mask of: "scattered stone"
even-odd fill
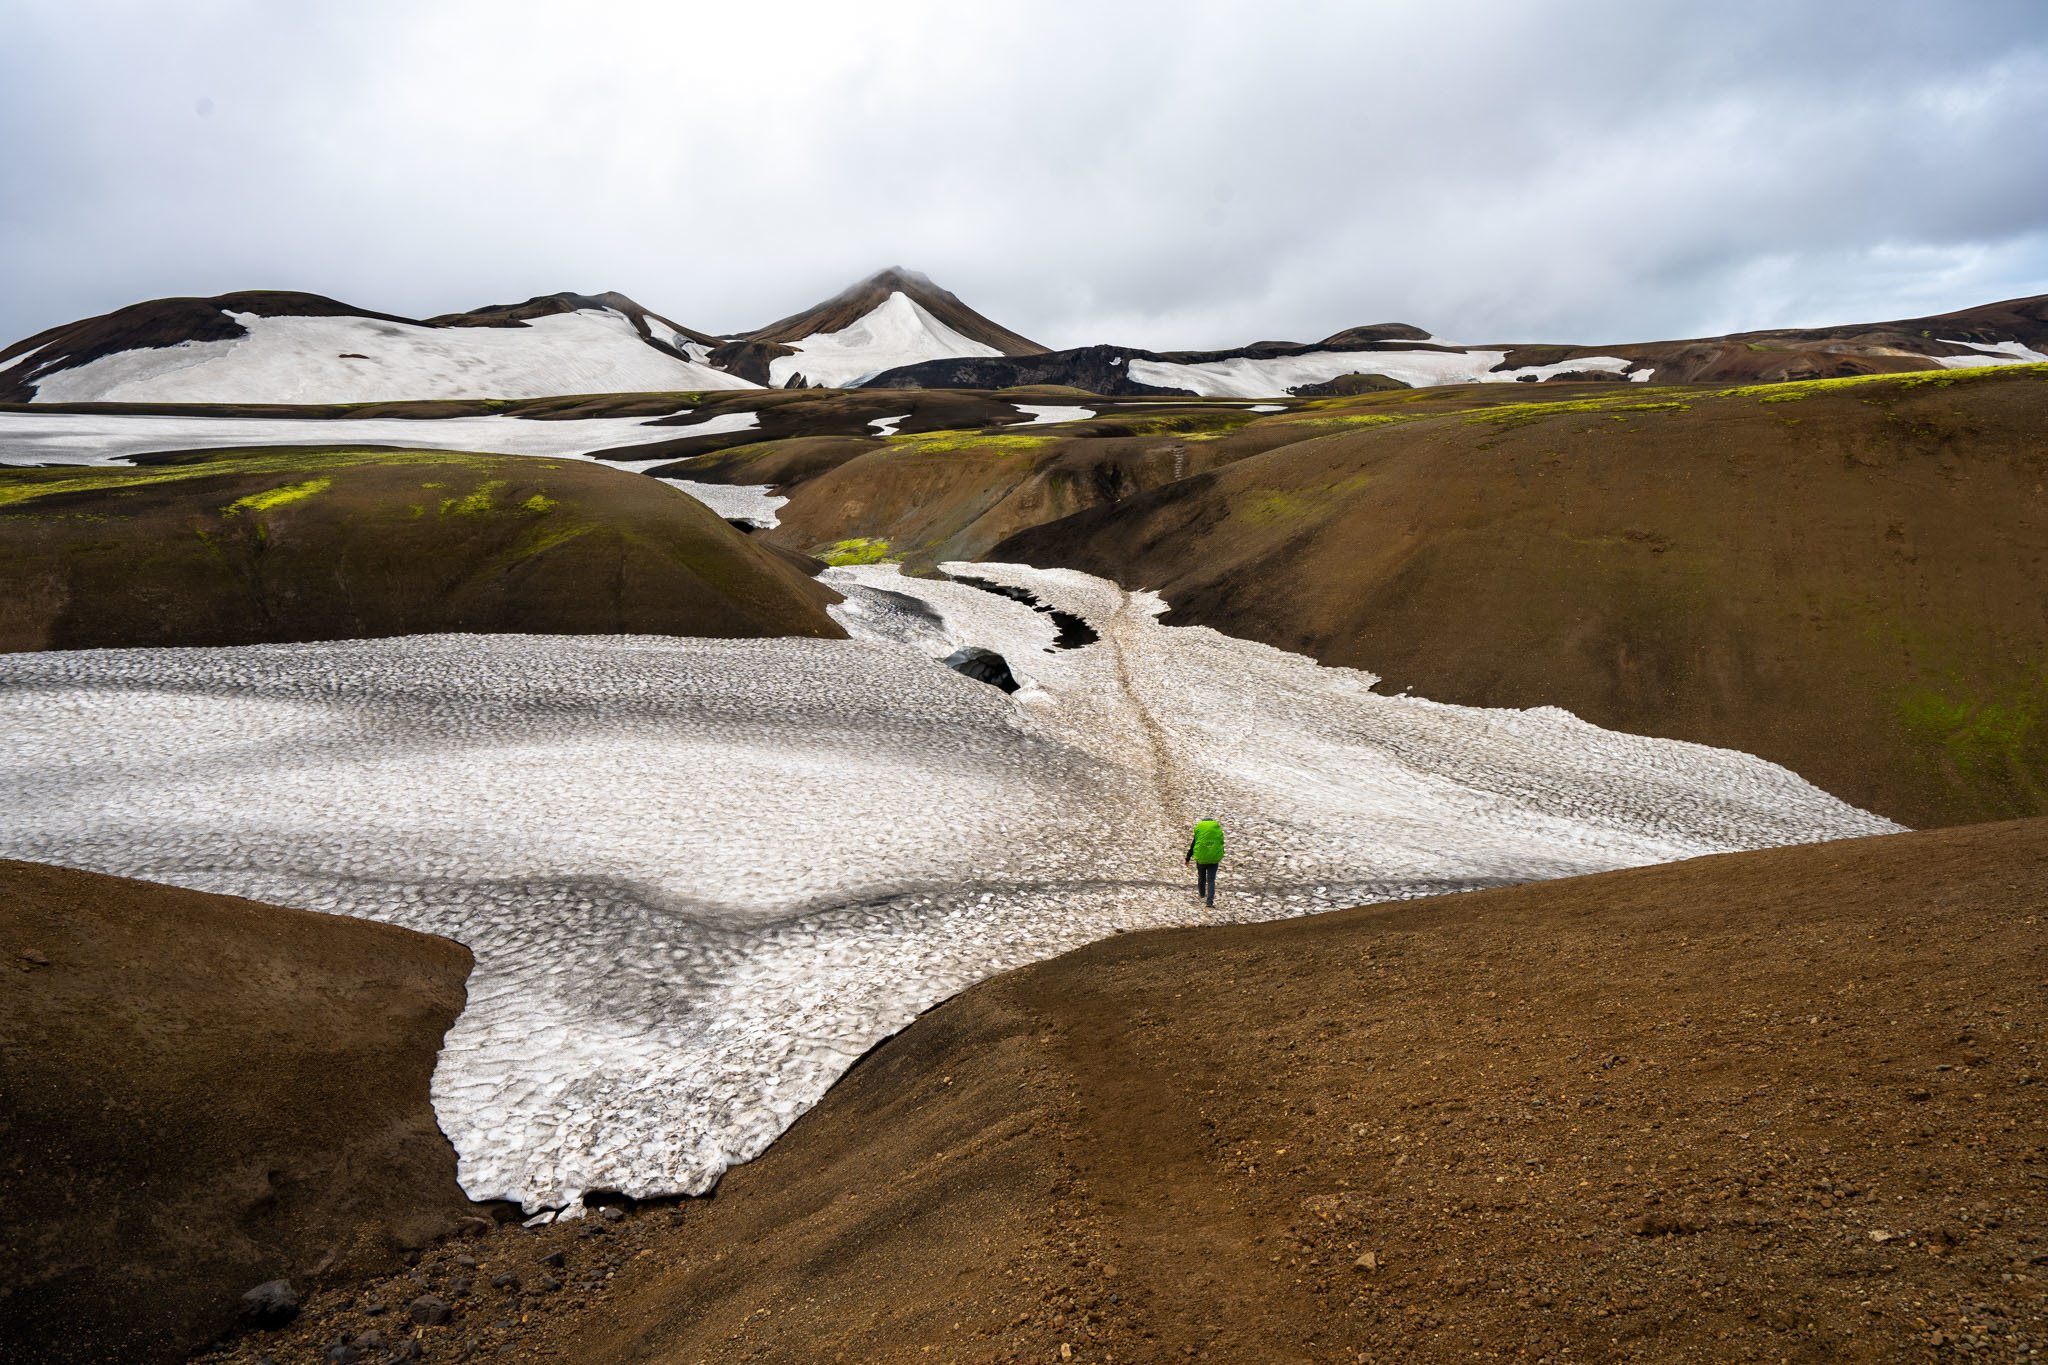
[[[359,1334],[351,1343],[356,1349],[366,1352],[381,1350],[385,1347],[385,1341],[381,1334],[373,1329]]]
[[[415,1361],[421,1359],[424,1354],[423,1346],[417,1339],[407,1338],[398,1342],[391,1350],[389,1358],[394,1361]]]
[[[1871,1229],[1867,1235],[1872,1242],[1881,1244],[1893,1240],[1896,1235],[1885,1229]]]
[[[49,959],[39,951],[31,948],[22,950],[19,955],[20,960],[23,964],[25,970],[30,970],[51,965]]]
[[[1911,1102],[1924,1102],[1931,1099],[1931,1093],[1924,1089],[1909,1089],[1904,1097]]]
[[[625,1214],[623,1210],[615,1206],[605,1206],[601,1211],[601,1216],[605,1222],[616,1223],[624,1220]]]
[[[449,1297],[460,1298],[470,1296],[472,1286],[471,1281],[465,1277],[458,1277],[451,1280],[448,1289]]]
[[[321,1359],[329,1365],[355,1365],[363,1359],[361,1352],[346,1342],[336,1342],[327,1347]]]
[[[268,1330],[283,1326],[297,1316],[301,1303],[300,1297],[288,1281],[280,1279],[263,1283],[248,1291],[242,1296],[240,1307],[241,1321],[247,1326],[262,1330]]]
[[[1372,1251],[1365,1251],[1354,1262],[1354,1268],[1367,1271],[1377,1271],[1380,1267],[1380,1262],[1376,1253]]]
[[[372,1294],[365,1299],[361,1305],[360,1311],[369,1316],[378,1316],[388,1311],[388,1306],[379,1296]]]
[[[509,1272],[502,1272],[493,1276],[490,1282],[493,1288],[515,1292],[519,1290],[521,1283],[519,1276],[515,1273]]]
[[[549,1252],[539,1258],[542,1265],[557,1268],[563,1267],[565,1260],[565,1254],[560,1248]]]
[[[993,651],[975,646],[963,646],[944,660],[944,666],[974,680],[997,688],[1007,693],[1015,693],[1020,686],[1003,656]]]
[[[442,1325],[448,1323],[452,1317],[452,1307],[447,1301],[433,1294],[423,1294],[414,1299],[408,1306],[408,1312],[413,1321],[422,1325]]]
[[[476,1269],[479,1263],[474,1256],[465,1253],[456,1255],[455,1260],[456,1265],[468,1269]]]
[[[542,1293],[554,1293],[562,1287],[560,1281],[553,1277],[544,1275],[535,1284],[536,1291]]]

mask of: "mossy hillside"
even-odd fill
[[[658,481],[584,462],[440,452],[266,451],[161,468],[0,472],[0,527],[14,552],[1,575],[0,646],[11,649],[133,644],[213,644],[407,633],[423,630],[519,629],[553,633],[838,634],[821,609],[831,594],[697,503]]]
[[[1840,797],[1912,825],[1956,823],[2048,813],[2048,447],[2048,366],[2010,366],[1727,387],[1585,386],[1551,396],[1504,384],[1493,394],[1379,395],[1260,424],[1291,424],[1303,439],[1025,532],[988,550],[989,557],[1079,568],[1161,590],[1178,620],[1207,625],[1373,672],[1432,700],[1491,706],[1560,705],[1601,726],[1737,748],[1782,763]],[[1316,431],[1309,416],[1415,414],[1414,419]]]
[[[888,444],[895,449],[917,454],[988,453],[1018,454],[1045,449],[1066,438],[1057,434],[1015,433],[961,430],[942,430],[928,433],[893,435],[887,438]]]

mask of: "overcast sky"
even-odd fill
[[[684,324],[722,333],[763,325],[889,263],[921,269],[997,320],[1054,347],[1106,341],[1166,349],[1317,338],[1352,324],[1404,319],[1456,339],[1617,341],[1908,316],[2048,290],[2048,3],[1822,3],[1161,3],[614,3],[8,0],[0,58],[0,342],[147,297],[258,288],[303,289],[414,317],[561,290],[619,290]]]

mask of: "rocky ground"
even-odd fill
[[[41,1364],[174,1361],[236,1323],[239,1297],[261,1283],[361,1274],[483,1218],[456,1186],[456,1159],[429,1106],[428,1081],[443,1035],[462,1007],[471,954],[457,943],[404,929],[54,867],[0,860],[0,1359]]]
[[[2048,1350],[2048,1091],[2041,1040],[2048,998],[2048,821],[1773,850],[1268,924],[1125,935],[973,987],[874,1052],[760,1160],[731,1172],[712,1199],[618,1209],[536,1231],[506,1228],[438,1246],[401,1274],[320,1289],[290,1328],[245,1338],[210,1360],[898,1361],[1423,1360],[2032,1360]]]

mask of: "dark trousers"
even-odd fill
[[[1218,864],[1198,864],[1198,894],[1204,898],[1207,904],[1213,906],[1215,895]]]

